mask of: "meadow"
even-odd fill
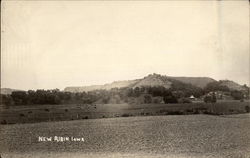
[[[205,103],[201,102],[184,104],[75,104],[45,105],[36,105],[14,106],[8,106],[10,107],[2,106],[0,108],[0,120],[1,124],[7,124],[30,123],[41,122],[62,121],[88,119],[110,118],[119,117],[144,116],[167,115],[184,115],[197,114],[220,115],[224,115],[245,113],[249,112],[250,102],[248,101],[243,102],[237,101],[223,101],[225,102],[209,103]]]

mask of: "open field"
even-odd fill
[[[3,158],[12,157],[91,157],[168,157],[215,157],[221,158],[225,157],[236,158],[246,158],[250,157],[250,114],[239,114],[237,115],[225,115],[221,116],[207,115],[184,115],[133,117],[121,118],[111,118],[83,120],[23,124],[7,125],[0,125],[0,150]],[[39,136],[52,137],[56,136],[71,137],[83,137],[85,142],[71,142],[73,141],[59,142],[52,141],[42,142],[37,141]]]
[[[55,121],[77,120],[84,119],[109,118],[118,117],[138,116],[155,115],[171,115],[194,114],[213,114],[217,115],[228,114],[233,114],[246,113],[246,106],[250,106],[249,102],[220,102],[215,104],[207,103],[209,104],[203,103],[179,104],[143,104],[139,105],[121,104],[97,104],[93,105],[89,104],[57,105],[40,105],[18,106],[14,106],[7,108],[1,108],[1,112],[0,119],[1,124],[29,123]]]
[[[172,115],[195,114],[212,114],[217,115],[247,113],[246,106],[250,107],[250,102],[233,102],[219,102],[214,104],[208,103],[175,104],[143,104],[139,105],[121,104],[97,104],[93,105],[89,104],[57,105],[39,105],[19,106],[1,107],[0,116],[0,120],[1,124],[29,123],[39,122],[58,121],[74,120],[87,119],[104,118],[123,117],[133,116],[164,115]]]

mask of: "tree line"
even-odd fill
[[[134,100],[141,98],[143,103],[158,103],[157,97],[161,97],[164,103],[169,103],[188,102],[187,98],[192,95],[197,98],[203,96],[209,92],[214,91],[220,91],[227,92],[235,99],[239,100],[244,98],[244,93],[240,91],[230,91],[228,87],[221,85],[215,82],[210,83],[204,88],[199,88],[194,86],[190,84],[185,84],[179,81],[173,80],[171,88],[168,89],[160,86],[156,87],[139,87],[131,88],[127,87],[121,88],[114,88],[110,90],[97,90],[86,92],[82,92],[76,93],[61,91],[59,89],[47,90],[42,89],[34,91],[35,90],[21,91],[15,91],[8,95],[1,94],[1,104],[8,105],[31,105],[54,104],[87,104],[100,103],[104,104],[111,103],[123,103],[121,102],[129,103]],[[215,96],[211,96],[212,102],[216,101]],[[205,97],[205,102],[210,102],[209,97]],[[247,93],[249,97],[249,89]]]

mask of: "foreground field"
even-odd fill
[[[221,158],[225,157],[238,158],[246,158],[250,157],[250,114],[241,114],[239,115],[216,116],[208,115],[184,115],[133,117],[123,118],[112,118],[68,121],[27,124],[3,125],[0,126],[0,149],[2,157],[93,157],[182,157],[216,157]],[[59,142],[52,141],[42,142],[37,141],[39,136],[50,137],[58,136],[67,137],[83,137],[85,142],[71,142],[73,141]]]
[[[34,105],[20,106],[0,107],[0,123],[4,124],[29,123],[53,121],[61,121],[74,120],[87,119],[106,118],[121,117],[136,116],[169,115],[177,115],[200,114],[225,115],[232,114],[236,114],[245,113],[250,111],[250,102],[229,101],[231,102],[220,102],[213,104],[200,103],[180,104],[141,104],[137,105],[125,104],[95,104],[93,105],[89,104],[57,105]],[[248,107],[248,110],[245,108]]]

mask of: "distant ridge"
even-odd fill
[[[216,81],[215,79],[207,77],[176,77],[157,74],[154,73],[139,79],[132,80],[116,81],[102,85],[82,86],[67,87],[63,90],[66,92],[74,92],[72,93],[81,92],[86,92],[96,90],[109,90],[113,88],[126,88],[147,87],[164,87],[167,89],[182,85],[181,87],[187,87],[194,86],[191,88],[204,88],[210,83],[216,82],[217,84],[228,87],[230,91],[231,90],[244,91],[249,91],[249,87],[245,85],[241,85],[233,81],[229,80],[222,80]],[[14,91],[25,91],[23,90],[14,89],[8,88],[1,88],[1,94],[10,94]]]
[[[22,91],[24,90],[20,90],[8,88],[1,88],[0,94],[10,94],[14,91]]]
[[[171,88],[172,82],[171,80],[176,80],[186,84],[190,84],[197,87],[202,88],[204,88],[208,83],[212,82],[216,82],[217,81],[213,79],[208,77],[179,77],[165,76],[158,74],[154,74],[156,73],[152,74],[151,74],[141,79],[132,80],[120,81],[116,81],[108,84],[100,85],[87,86],[77,87],[67,87],[63,90],[65,91],[72,92],[79,92],[96,90],[101,89],[105,90],[109,90],[113,88],[121,88],[126,87],[133,88],[138,87],[149,86],[153,87],[156,86],[160,86],[164,87],[168,89]]]

